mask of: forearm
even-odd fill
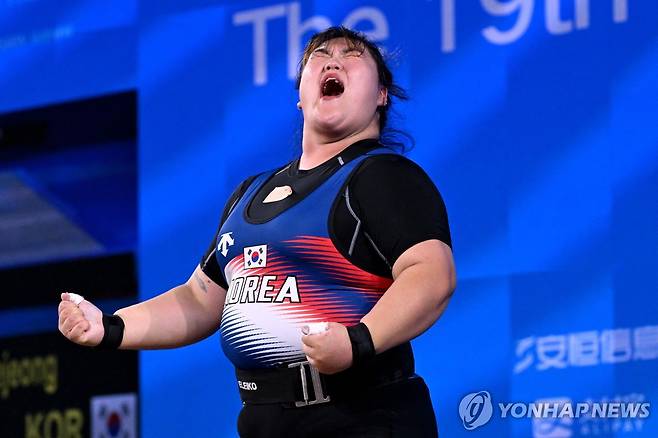
[[[220,319],[221,307],[209,310],[195,295],[194,289],[187,284],[183,284],[146,301],[118,310],[115,314],[120,316],[124,320],[125,326],[121,349],[148,349],[173,348],[193,343],[210,335],[217,329]]]
[[[386,292],[369,313],[362,318],[362,322],[366,324],[372,337],[376,352],[380,353],[404,342],[411,340],[425,331],[437,320],[446,308],[455,286],[454,272],[447,272],[437,271],[436,267],[429,263],[419,263],[405,269],[396,279]]]

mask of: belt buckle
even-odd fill
[[[288,364],[288,368],[299,367],[304,401],[295,401],[295,406],[299,407],[320,404],[329,402],[331,400],[329,395],[325,395],[323,392],[321,382],[320,372],[307,361],[302,361]],[[308,364],[309,368],[315,396],[315,400],[309,400],[308,387],[305,368]]]

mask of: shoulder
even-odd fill
[[[391,267],[402,253],[416,244],[431,239],[437,239],[451,246],[451,241],[446,208],[440,193],[429,176],[419,165],[408,158],[398,154],[389,153],[370,156],[364,160],[354,173],[349,184],[349,196],[344,197],[350,204],[351,211],[363,221],[365,230]]]
[[[350,188],[355,191],[371,189],[385,190],[389,189],[397,191],[397,189],[438,191],[433,181],[421,166],[410,159],[402,155],[394,153],[387,153],[367,157],[355,171],[350,180]]]
[[[241,181],[234,189],[228,199],[226,204],[229,205],[234,202],[238,199],[241,198],[251,184],[260,174],[256,174],[248,177]]]
[[[222,225],[226,221],[233,208],[242,197],[245,193],[254,180],[261,174],[256,174],[248,177],[240,182],[234,189],[230,195],[225,202],[220,221],[219,229]]]

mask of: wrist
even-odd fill
[[[104,350],[114,350],[119,348],[122,342],[125,328],[125,324],[123,320],[120,316],[116,315],[103,314],[102,318],[102,322],[104,330],[104,334],[102,340],[96,347],[96,348]]]
[[[362,322],[355,325],[347,327],[347,330],[352,348],[353,366],[360,364],[370,359],[375,356],[375,347],[368,327]]]

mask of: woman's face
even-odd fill
[[[312,52],[302,72],[299,90],[301,106],[303,111],[305,128],[310,128],[330,137],[342,138],[361,131],[377,120],[377,107],[385,103],[386,89],[380,86],[376,64],[369,51],[350,45],[343,37],[325,42]]]

